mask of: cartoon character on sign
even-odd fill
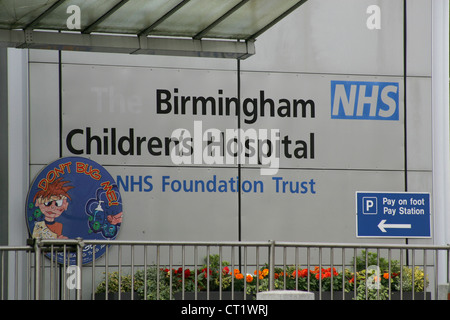
[[[60,178],[49,184],[47,190],[39,190],[35,195],[33,201],[36,207],[35,215],[39,216],[43,215],[43,220],[36,223],[33,230],[33,238],[41,238],[68,239],[63,234],[63,224],[55,220],[65,211],[66,211],[69,205],[68,199],[71,200],[71,198],[68,191],[75,187],[66,185],[70,181],[64,181]]]
[[[122,198],[118,187],[114,179],[107,170],[93,160],[80,157],[63,157],[49,164],[39,172],[30,186],[26,202],[26,219],[28,227],[29,236],[35,239],[75,239],[79,238],[89,240],[114,240],[119,234],[123,219]],[[102,256],[106,251],[108,245],[103,244],[95,246],[85,245],[82,255],[82,264],[88,263]],[[45,256],[53,258],[60,263],[75,264],[78,258],[76,252],[71,251],[67,253],[56,250],[53,254],[48,252]]]

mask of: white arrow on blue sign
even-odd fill
[[[356,192],[357,229],[357,237],[384,237],[423,238],[431,237],[431,224],[430,197],[429,193],[393,192],[395,193],[371,192]]]

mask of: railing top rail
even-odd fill
[[[0,246],[0,251],[27,251],[32,249],[32,247],[28,246]]]
[[[284,247],[299,247],[322,248],[330,248],[369,249],[373,248],[384,249],[416,249],[439,250],[450,250],[450,245],[445,245],[405,244],[387,244],[365,243],[327,243],[305,242],[264,241],[150,241],[128,240],[99,240],[77,239],[39,239],[39,245],[89,245],[101,245],[105,244],[110,245],[141,245],[178,246],[236,246],[271,247],[269,246]]]
[[[86,245],[90,244],[93,245],[101,245],[105,244],[110,245],[158,245],[165,246],[163,245],[180,246],[262,246],[266,247],[270,246],[273,242],[247,241],[151,241],[129,240],[96,240],[72,239],[68,240],[64,239],[59,240],[55,239],[41,239],[39,243],[42,245],[76,245],[81,242]]]
[[[365,243],[305,243],[283,242],[276,242],[274,245],[284,247],[306,247],[329,248],[345,248],[368,249],[374,248],[385,249],[418,249],[441,250],[450,250],[450,245],[433,245],[415,244],[416,245],[409,244],[387,244]]]

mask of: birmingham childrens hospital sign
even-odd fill
[[[372,149],[381,144],[386,151],[401,152],[401,139],[385,139],[388,135],[382,132],[383,128],[395,133],[401,133],[400,109],[402,84],[400,80],[390,78],[386,81],[368,81],[361,77],[351,81],[337,81],[333,76],[285,75],[259,76],[259,80],[253,80],[254,74],[243,75],[242,97],[238,99],[236,95],[234,72],[215,72],[212,77],[209,71],[195,70],[161,70],[127,67],[87,67],[66,65],[63,69],[68,76],[64,78],[64,99],[68,106],[64,113],[64,152],[70,155],[84,155],[101,159],[103,164],[228,166],[234,168],[237,164],[261,168],[260,175],[275,175],[281,167],[337,166],[344,159],[353,158],[352,163],[364,166],[374,157],[360,152],[351,141],[364,139],[364,147]],[[347,135],[351,130],[339,130],[337,120],[373,120],[375,121],[343,122],[343,128],[348,124],[358,130],[359,138]],[[383,165],[383,154],[371,162]],[[326,156],[330,147],[336,149],[332,158]],[[241,128],[237,126],[238,111],[241,118]],[[277,80],[286,85],[271,86]],[[379,133],[374,136],[374,129]]]
[[[113,173],[130,209],[135,216],[136,228],[157,230],[152,221],[160,221],[159,228],[167,222],[165,235],[181,233],[172,228],[179,220],[202,215],[198,211],[216,208],[219,218],[234,216],[230,201],[235,203],[237,191],[245,194],[242,216],[250,212],[259,212],[260,216],[272,215],[272,208],[265,206],[263,198],[278,204],[277,210],[286,210],[298,217],[298,210],[320,202],[333,190],[336,178],[325,173],[335,169],[403,169],[402,82],[400,78],[388,77],[370,81],[370,77],[355,76],[344,81],[332,75],[264,74],[241,72],[242,87],[239,100],[236,91],[236,71],[150,68],[119,66],[88,66],[64,64],[63,69],[63,153],[68,156],[85,156],[102,163]],[[243,174],[238,177],[237,167],[243,169]],[[223,221],[232,228],[234,222]],[[212,220],[211,213],[204,213]]]

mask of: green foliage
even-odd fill
[[[360,281],[358,286],[357,287],[357,291],[356,300],[387,300],[389,296],[389,293],[388,288],[382,285],[376,288],[368,286],[367,291],[366,288],[366,282],[364,281]]]
[[[379,259],[377,253],[367,252],[367,266],[377,266],[380,268],[380,272],[389,272],[389,261],[381,256]],[[353,259],[352,265],[355,265],[355,259],[356,261],[356,272],[366,269],[366,250],[362,250],[360,254]],[[391,260],[390,271],[397,273],[400,271],[400,265],[398,260]]]
[[[426,277],[422,268],[416,266],[414,270],[414,280],[413,277],[413,273],[412,269],[407,267],[403,267],[402,274],[402,281],[400,285],[400,282],[395,283],[395,289],[398,290],[402,289],[404,291],[412,291],[413,281],[414,283],[414,292],[423,292],[428,285],[429,284],[428,277]]]
[[[108,278],[106,281],[106,276],[98,285],[95,293],[104,293],[108,290],[108,293],[119,293],[119,285],[120,287],[120,292],[131,292],[132,288],[135,288],[138,284],[134,278],[134,282],[135,281],[132,287],[132,283],[133,279],[132,275],[124,274],[119,275],[119,272],[108,273]]]
[[[137,271],[135,276],[137,280],[140,285],[136,288],[136,292],[144,297],[146,294],[146,300],[171,300],[170,290],[170,286],[167,280],[167,274],[164,270],[151,266],[146,271],[142,270]]]

